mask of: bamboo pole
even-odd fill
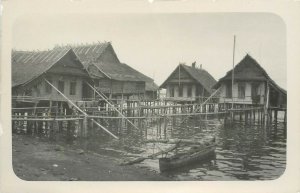
[[[17,121],[43,121],[41,122],[46,121],[68,121],[77,120],[81,120],[84,118],[24,118],[26,117],[22,118],[20,116],[18,117],[12,117],[12,120]]]
[[[110,105],[112,105],[110,106],[114,108],[113,109],[119,113],[123,118],[135,128],[138,130],[140,130],[128,119],[126,119],[128,118],[121,113],[123,112],[121,112],[112,104],[106,99],[105,98],[102,94],[101,94],[87,82],[85,83],[92,89],[102,98]]]

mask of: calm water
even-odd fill
[[[266,180],[275,179],[281,176],[285,170],[286,162],[286,137],[282,122],[278,124],[277,129],[265,129],[257,125],[245,125],[240,123],[230,127],[226,128],[217,120],[207,122],[200,124],[197,121],[189,120],[188,123],[182,124],[177,127],[172,129],[168,128],[167,137],[171,138],[202,139],[208,136],[216,136],[217,146],[215,159],[207,162],[193,165],[170,172],[161,174],[170,177],[175,180]],[[168,147],[164,144],[147,144],[144,148],[149,154]],[[147,160],[139,165],[159,172],[158,160]],[[156,129],[148,129],[148,138],[153,136],[157,137]]]

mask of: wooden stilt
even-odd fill
[[[167,123],[168,125],[166,115],[164,115],[164,137],[166,140],[167,136],[166,137],[167,134]]]
[[[285,110],[284,113],[284,126],[286,130],[287,127],[287,110]]]
[[[269,123],[270,125],[274,124],[272,123],[273,119],[273,112],[271,108],[269,111],[270,122]]]

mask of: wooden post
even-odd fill
[[[278,114],[278,110],[276,108],[274,111],[274,119],[275,125],[274,125],[276,133],[277,131],[277,123],[278,119],[277,121]]]
[[[273,110],[271,109],[269,110],[270,118],[270,125],[272,125],[273,117]]]
[[[208,113],[207,115],[208,111],[207,104],[205,104],[205,119],[207,122],[207,117]]]
[[[277,125],[278,115],[278,110],[276,108],[274,111],[274,120],[276,125]]]
[[[242,112],[239,113],[240,121],[241,123],[242,120]]]
[[[173,128],[176,124],[176,119],[174,115],[172,119],[173,120],[172,123]],[[176,114],[176,107],[173,107],[173,111],[172,114]]]
[[[166,117],[168,115],[164,115],[164,137],[166,140],[166,134],[167,132],[166,133],[167,128],[167,124],[168,124]]]
[[[264,123],[264,109],[261,109],[260,114],[261,112],[261,125],[265,124]]]
[[[284,112],[284,126],[286,130],[287,124],[287,108]]]
[[[264,118],[264,125],[266,126],[268,123],[268,116],[269,118],[268,114],[269,102],[269,96],[270,90],[268,82],[266,82],[266,94],[265,103]]]
[[[260,124],[260,110],[258,110],[257,113],[257,123]]]
[[[87,117],[84,117],[82,124],[82,128],[81,133],[82,133],[82,137],[87,137],[87,132],[88,124]]]
[[[225,110],[224,119],[224,125],[226,126],[227,124],[227,120],[228,112],[229,111]],[[226,128],[227,127],[225,127],[225,128]]]

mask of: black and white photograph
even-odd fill
[[[121,14],[51,15],[40,19],[38,15],[27,15],[15,21],[13,28],[11,58],[11,94],[12,148],[13,171],[19,178],[29,181],[238,181],[275,180],[284,173],[286,166],[287,110],[286,39],[286,29],[283,20],[275,14],[265,13],[187,13],[174,14],[154,13],[152,14]]]
[[[46,1],[27,0],[4,0],[0,4],[0,192],[14,193],[18,192],[73,193],[82,192],[129,193],[193,193],[208,192],[265,193],[298,192],[300,174],[299,107],[300,55],[300,38],[299,1],[231,0],[226,1],[210,0],[57,0]]]

